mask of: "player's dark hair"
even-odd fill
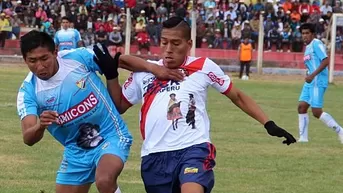
[[[48,34],[44,32],[40,32],[35,30],[33,30],[24,35],[20,38],[20,44],[21,52],[23,56],[24,59],[26,59],[27,53],[39,47],[43,47],[48,48],[49,51],[54,52],[55,50],[55,45],[54,41]]]
[[[66,20],[69,22],[70,22],[70,21],[69,17],[65,16],[64,15],[61,19],[61,21]]]
[[[302,30],[308,30],[312,33],[314,34],[316,32],[315,27],[315,25],[311,23],[305,23],[303,24],[302,24],[300,28],[300,32],[302,32]]]
[[[162,23],[163,28],[169,29],[176,28],[180,29],[184,34],[184,38],[187,40],[190,40],[191,38],[191,30],[190,25],[182,18],[177,16],[173,16],[175,17],[172,17]]]

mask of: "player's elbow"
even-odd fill
[[[23,141],[25,145],[30,146],[32,146],[37,142],[33,140],[24,136]]]

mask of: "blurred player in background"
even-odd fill
[[[217,64],[207,58],[188,57],[192,44],[190,26],[181,17],[172,17],[163,23],[161,43],[162,59],[155,62],[157,66],[164,66],[171,69],[178,69],[183,72],[185,77],[183,81],[164,81],[160,80],[150,73],[133,73],[124,84],[122,90],[117,79],[107,79],[108,88],[119,112],[123,113],[133,105],[142,101],[140,120],[140,128],[143,141],[141,152],[142,159],[141,168],[141,173],[145,187],[147,193],[174,193],[178,192],[187,193],[210,193],[214,185],[214,175],[212,170],[215,165],[216,150],[210,139],[210,124],[206,109],[208,87],[211,86],[231,100],[235,105],[262,124],[270,135],[287,138],[282,142],[288,145],[296,142],[293,136],[270,120],[255,102],[232,84],[230,77],[223,72]],[[108,54],[97,53],[98,58],[108,58],[98,62],[102,71],[108,73],[117,71],[114,67],[119,53],[114,59]],[[170,102],[172,96],[178,104],[177,116],[170,116]],[[122,91],[122,95],[117,94]]]
[[[83,46],[83,41],[82,41],[80,33],[75,29],[70,27],[70,22],[69,18],[65,16],[66,17],[62,17],[62,21],[61,26],[62,24],[62,29],[58,30],[55,35],[54,40],[55,43],[58,50],[68,50],[77,48]]]
[[[249,41],[249,39],[247,36],[240,45],[238,51],[239,58],[240,64],[240,69],[239,78],[244,80],[248,80],[249,78],[250,67],[252,59],[252,54],[253,50],[252,45]],[[243,76],[244,67],[245,69],[245,73]]]
[[[40,141],[43,137],[45,130],[49,131],[53,137],[65,147],[63,158],[56,179],[56,193],[87,193],[94,180],[100,193],[121,193],[116,182],[128,157],[132,141],[132,137],[126,125],[117,111],[105,86],[95,72],[100,71],[96,62],[98,61],[94,56],[93,51],[83,48],[56,52],[54,41],[49,35],[43,32],[32,31],[21,37],[21,51],[24,59],[30,71],[19,90],[17,101],[17,107],[21,122],[24,143],[31,146]],[[132,70],[150,71],[162,78],[173,78],[173,74],[180,79],[184,78],[180,74],[158,66],[150,64],[144,60],[130,56],[120,56],[121,67]],[[116,78],[119,73],[113,74],[109,78]],[[93,50],[99,51],[96,46]]]
[[[326,52],[325,45],[319,40],[315,38],[315,25],[310,23],[306,23],[301,26],[300,31],[301,31],[303,40],[306,45],[304,56],[304,62],[307,69],[307,75],[299,99],[298,111],[299,115],[299,142],[308,142],[308,133],[309,117],[307,113],[309,107],[311,106],[314,117],[321,120],[325,124],[329,127],[333,129],[338,135],[342,144],[343,142],[343,130],[341,126],[335,121],[331,115],[327,113],[322,111],[324,100],[324,95],[326,90],[328,86],[328,68],[329,60]]]

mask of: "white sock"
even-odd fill
[[[116,191],[113,193],[121,193],[120,188],[119,190],[119,186],[118,186]]]
[[[307,113],[305,114],[298,114],[299,120],[299,135],[300,139],[304,140],[308,140],[308,133],[309,117]]]
[[[341,126],[335,121],[331,115],[325,112],[323,112],[320,117],[319,119],[329,127],[331,128],[337,133],[343,132],[343,130]]]

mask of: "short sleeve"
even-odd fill
[[[214,88],[219,92],[223,94],[226,94],[231,90],[232,84],[230,77],[224,73],[222,69],[215,63],[211,60],[207,58],[204,65],[203,70],[206,74],[206,82]]]
[[[25,118],[28,115],[34,115],[38,116],[37,110],[38,108],[37,102],[36,101],[35,92],[32,85],[28,82],[26,82],[24,81],[21,86],[18,93],[17,98],[17,111],[19,116],[21,120]]]
[[[326,58],[327,58],[326,50],[324,45],[320,40],[316,40],[318,41],[315,41],[313,45],[313,49],[316,55],[320,60],[321,61],[325,59]]]
[[[75,39],[76,43],[82,40],[81,37],[80,33],[78,33],[80,32],[75,29],[74,31],[75,33]]]
[[[59,31],[58,33],[57,31],[54,37],[54,42],[56,45],[56,47],[59,43],[58,36]]]
[[[140,80],[138,80],[139,78],[138,73],[131,73],[129,77],[125,82],[122,87],[122,94],[125,100],[132,105],[136,104],[140,102],[142,98],[142,91],[139,84]]]

